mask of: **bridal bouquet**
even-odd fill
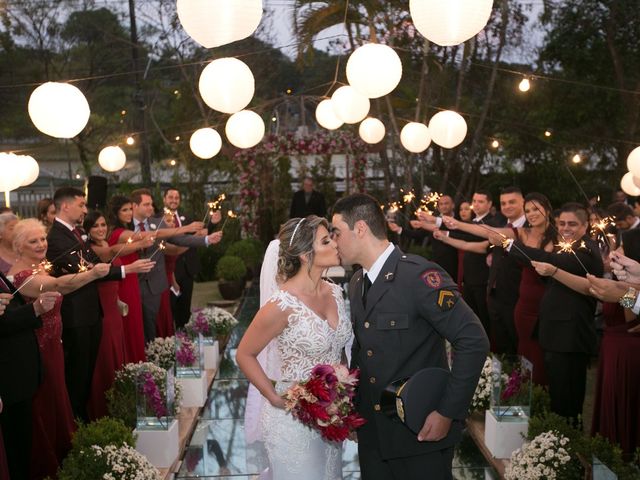
[[[363,425],[366,421],[354,411],[353,399],[358,379],[359,370],[349,370],[345,365],[328,365],[322,364],[314,367],[308,380],[299,383],[287,390],[284,395],[286,410],[305,425],[318,430],[322,437],[330,441],[340,442],[348,438],[350,432]]]

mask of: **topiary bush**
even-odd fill
[[[243,260],[246,267],[253,270],[260,262],[262,254],[256,247],[255,243],[248,239],[244,239],[233,243],[226,252],[226,255],[235,256],[240,258]]]
[[[216,269],[216,275],[219,280],[231,282],[236,281],[243,281],[246,274],[246,267],[242,259],[236,256],[224,255],[218,262]]]

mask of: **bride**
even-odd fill
[[[340,264],[335,241],[330,237],[327,220],[312,215],[301,219],[291,219],[280,229],[277,268],[278,286],[268,302],[258,311],[239,344],[236,359],[244,374],[266,400],[257,420],[269,463],[269,471],[273,480],[292,480],[302,478],[309,480],[336,480],[342,478],[342,443],[324,441],[317,431],[305,426],[285,411],[282,394],[295,383],[307,379],[313,367],[319,364],[340,364],[343,351],[352,334],[351,327],[340,287],[321,279],[324,270]],[[269,351],[269,359],[275,352],[278,368],[270,368],[257,360],[262,351]],[[252,426],[244,424],[248,434]]]

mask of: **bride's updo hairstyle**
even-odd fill
[[[309,258],[309,272],[314,261],[314,253],[313,244],[318,227],[323,225],[328,231],[329,227],[327,219],[312,215],[303,218],[294,218],[287,221],[281,228],[278,235],[280,242],[277,273],[278,281],[282,283],[297,274],[302,265],[300,256],[307,254]]]

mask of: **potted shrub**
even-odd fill
[[[236,256],[242,259],[247,269],[247,279],[253,279],[258,272],[257,268],[261,258],[261,252],[253,241],[245,239],[233,243],[226,252],[226,255]]]
[[[216,274],[218,278],[218,286],[221,296],[227,300],[234,300],[239,298],[242,294],[245,283],[246,267],[242,259],[236,256],[224,255],[218,262],[216,269]]]

